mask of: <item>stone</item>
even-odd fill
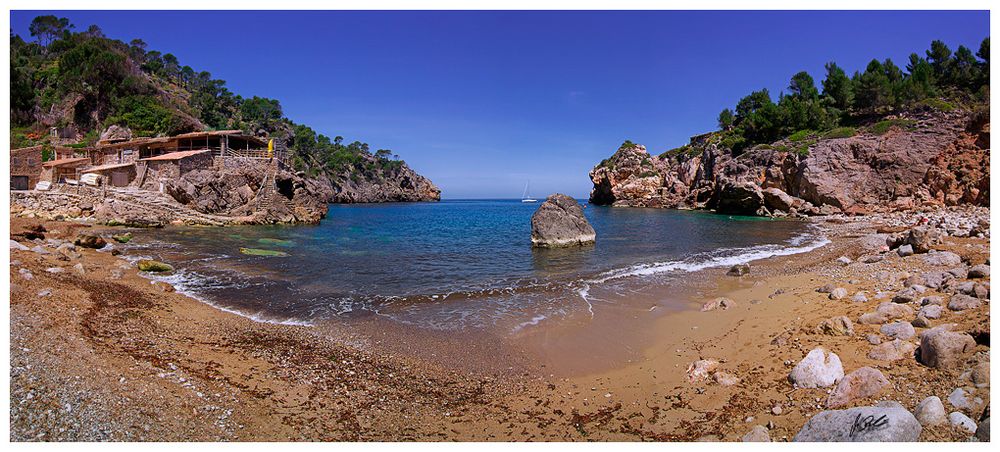
[[[974,309],[980,307],[981,303],[979,299],[963,294],[957,294],[952,296],[948,304],[948,309],[955,311],[962,311],[970,309]]]
[[[865,313],[859,316],[858,323],[863,324],[874,325],[881,324],[885,323],[888,319],[884,314],[876,312],[870,313]]]
[[[987,416],[980,420],[978,424],[975,436],[980,442],[990,442],[990,418],[991,417]]]
[[[970,374],[970,378],[976,388],[990,387],[990,365],[989,361],[983,361],[974,366]]]
[[[11,239],[10,242],[10,250],[28,251],[31,249],[30,248],[21,244],[15,240]]]
[[[728,276],[743,276],[749,274],[750,270],[750,264],[738,264],[732,266],[727,273]]]
[[[828,398],[826,404],[828,408],[836,408],[846,405],[852,401],[876,395],[882,391],[882,389],[889,385],[888,379],[879,371],[870,367],[862,367],[848,374],[838,382],[832,393]]]
[[[836,287],[831,284],[826,284],[816,289],[816,292],[823,293],[832,293],[835,288]]]
[[[912,245],[906,244],[908,245],[903,245],[898,248],[897,249],[897,254],[902,257],[910,256],[914,254],[914,251]]]
[[[56,248],[56,252],[61,255],[70,260],[77,259],[83,256],[77,251],[76,246],[70,243],[65,243],[60,245]]]
[[[922,277],[924,285],[931,288],[938,288],[942,286],[947,280],[954,277],[949,273],[941,271],[934,271],[930,272],[924,273]]]
[[[949,331],[948,326],[944,325],[925,331],[922,335],[920,345],[920,362],[930,367],[939,368],[955,368],[964,363],[965,357],[974,350],[976,345],[974,339],[968,334]]]
[[[914,442],[918,440],[922,429],[921,425],[911,413],[904,408],[870,406],[839,410],[830,410],[821,412],[812,417],[792,439],[797,442]]]
[[[904,242],[912,247],[913,252],[918,253],[926,253],[930,251],[933,246],[941,243],[942,233],[936,228],[928,226],[921,226],[910,229]]]
[[[789,381],[799,388],[818,388],[831,386],[845,376],[839,356],[822,348],[818,347],[809,352],[805,358],[795,366],[789,375]]]
[[[942,251],[940,252],[930,253],[924,256],[923,259],[926,264],[933,266],[944,266],[949,267],[958,265],[962,263],[961,257],[954,253],[946,251]]]
[[[854,336],[854,331],[853,324],[849,318],[845,316],[838,316],[823,320],[816,328],[818,333],[823,334],[837,336]]]
[[[968,276],[968,270],[965,266],[961,266],[950,269],[946,272],[949,275],[954,278],[961,279],[966,279]]]
[[[880,329],[881,333],[893,339],[907,340],[915,336],[916,334],[913,326],[909,323],[901,321],[883,325]]]
[[[722,386],[733,386],[737,384],[741,381],[738,377],[729,373],[721,371],[718,371],[713,374],[713,378],[715,382]]]
[[[875,255],[869,255],[863,256],[859,258],[859,262],[868,264],[880,262],[884,259],[884,256],[877,254]]]
[[[832,300],[839,300],[847,297],[848,293],[846,289],[841,287],[839,287],[830,292],[828,297]]]
[[[741,438],[742,442],[771,442],[768,429],[764,426],[758,425],[753,428]]]
[[[939,296],[929,296],[927,297],[923,297],[920,302],[921,306],[935,305],[940,306],[944,305],[943,298]]]
[[[969,269],[967,277],[973,279],[986,278],[990,276],[990,266],[983,264],[973,266]]]
[[[851,301],[854,302],[859,303],[863,303],[868,301],[868,299],[865,293],[863,292],[857,292],[852,296]]]
[[[847,265],[853,262],[851,259],[845,256],[840,256],[836,261],[841,264],[846,265]]]
[[[107,243],[102,237],[94,235],[86,234],[81,234],[76,237],[74,243],[75,245],[87,248],[96,249],[100,249],[107,245]]]
[[[60,267],[50,267],[45,270],[47,273],[58,274],[63,273],[64,269]]]
[[[19,276],[23,279],[26,280],[31,280],[33,279],[33,275],[31,271],[25,268],[20,268],[18,271]]]
[[[783,409],[781,405],[779,404],[772,407],[771,412],[773,415],[778,416],[782,414],[783,413]]]
[[[82,263],[76,263],[73,267],[74,270],[77,274],[82,275],[86,274],[86,270]]]
[[[882,302],[876,309],[876,312],[885,316],[888,320],[903,319],[913,317],[914,313],[913,309],[907,305],[886,302]]]
[[[920,402],[914,410],[914,415],[923,427],[943,424],[947,419],[945,408],[940,398],[936,396],[929,396]]]
[[[138,261],[137,266],[140,271],[149,272],[170,272],[174,270],[172,266],[168,264],[161,262],[147,259],[143,259]]]
[[[973,403],[970,399],[970,395],[964,388],[956,388],[948,397],[949,404],[958,409],[964,410],[973,408]]]
[[[939,319],[944,309],[940,305],[932,304],[922,306],[916,315],[929,319]]]
[[[893,297],[891,302],[896,303],[904,304],[911,303],[917,299],[918,295],[917,291],[912,288],[907,288],[897,292]]]
[[[910,322],[913,327],[922,328],[927,328],[932,326],[931,322],[928,318],[918,314],[914,320]]]
[[[712,311],[717,309],[726,310],[737,305],[733,300],[723,297],[718,297],[704,304],[701,309],[702,312]]]
[[[873,345],[878,345],[882,343],[882,341],[881,337],[877,334],[867,334],[866,337],[866,341]]]
[[[686,372],[688,380],[693,383],[705,380],[709,378],[712,372],[714,372],[720,364],[718,360],[712,359],[703,359],[690,363]]]
[[[37,294],[38,297],[46,297],[50,296],[52,292],[51,291],[50,289],[44,289],[40,291]]]
[[[882,343],[870,350],[867,356],[871,359],[883,361],[894,361],[904,359],[913,358],[917,346],[910,342],[897,339]]]
[[[533,247],[547,248],[583,245],[595,243],[596,233],[587,220],[579,203],[574,199],[566,195],[557,193],[549,196],[546,201],[541,204],[531,218],[531,242]]]
[[[960,428],[971,434],[975,434],[978,427],[975,421],[974,421],[966,415],[960,412],[951,412],[948,416],[949,421],[952,426]]]
[[[32,246],[31,251],[37,254],[44,255],[51,254],[46,248],[40,245],[37,245],[33,247]]]

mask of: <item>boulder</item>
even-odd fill
[[[911,245],[907,244],[908,245],[903,245],[898,248],[897,250],[897,254],[902,257],[913,255],[914,253],[913,247]]]
[[[821,293],[828,293],[826,294],[832,293],[835,288],[836,287],[831,284],[826,284],[816,289],[816,292]]]
[[[947,419],[945,408],[940,398],[936,396],[929,396],[920,402],[917,406],[914,411],[915,416],[922,426],[929,426],[943,424]]]
[[[838,287],[831,291],[828,298],[832,300],[839,300],[847,297],[848,293],[846,289],[841,287]]]
[[[946,251],[940,251],[942,252],[929,253],[923,257],[925,264],[933,266],[943,266],[950,267],[958,265],[962,263],[961,257],[954,253]]]
[[[990,418],[988,415],[982,418],[978,424],[975,436],[980,442],[990,442]]]
[[[923,317],[927,319],[937,319],[941,316],[943,309],[940,305],[930,304],[920,308],[918,312],[918,317]]]
[[[750,270],[750,264],[738,264],[732,266],[727,273],[728,276],[743,276],[749,274]]]
[[[873,348],[868,354],[868,358],[883,361],[894,361],[902,359],[912,359],[917,346],[910,342],[897,339],[882,343]]]
[[[975,279],[989,277],[990,273],[990,266],[983,264],[973,266],[969,269],[967,277]]]
[[[927,306],[932,305],[943,306],[943,298],[939,296],[929,296],[927,297],[923,297],[920,302],[921,306]]]
[[[831,394],[828,398],[826,404],[828,408],[835,408],[843,406],[853,401],[875,395],[882,391],[883,388],[889,385],[888,379],[879,371],[870,367],[862,367],[846,375],[839,381]]]
[[[96,249],[100,249],[107,245],[107,243],[102,237],[94,235],[86,234],[81,234],[76,237],[74,243],[75,245],[87,248]]]
[[[28,251],[31,249],[28,247],[23,245],[16,241],[12,239],[10,241],[10,250]]]
[[[958,409],[964,410],[973,408],[975,404],[971,397],[971,394],[963,388],[957,388],[948,395],[949,404]]]
[[[170,272],[174,270],[172,266],[168,264],[162,262],[146,259],[137,261],[138,270],[146,272]]]
[[[840,410],[830,410],[821,412],[812,417],[792,439],[797,442],[916,442],[923,428],[915,417],[904,408],[893,406],[869,406]]]
[[[948,309],[955,311],[962,311],[977,308],[981,306],[981,303],[979,299],[963,294],[957,294],[952,296],[948,304]]]
[[[884,314],[877,312],[863,313],[858,319],[858,323],[863,324],[872,325],[876,325],[885,323],[888,319]]]
[[[133,132],[127,127],[114,124],[101,133],[100,138],[101,141],[125,141],[133,139]]]
[[[916,335],[913,325],[907,322],[901,321],[883,325],[880,329],[881,333],[893,339],[908,340]]]
[[[883,315],[890,320],[910,318],[915,314],[911,307],[905,305],[887,302],[883,302],[876,308],[876,312]]]
[[[851,298],[851,302],[862,303],[869,301],[866,295],[863,291],[859,291],[852,296]]]
[[[920,345],[920,362],[930,367],[941,368],[955,368],[964,363],[965,357],[975,349],[976,345],[975,340],[968,334],[950,331],[946,325],[925,331],[922,335]]]
[[[532,246],[545,248],[573,246],[594,243],[596,238],[596,233],[585,217],[580,204],[572,198],[563,194],[553,194],[542,203],[531,218],[531,238]]]
[[[854,331],[853,324],[849,318],[845,316],[838,316],[823,320],[816,328],[818,333],[823,334],[837,336],[854,336]]]
[[[803,206],[804,202],[802,199],[791,196],[779,188],[771,187],[763,190],[762,193],[765,207],[773,211],[778,210],[786,212],[791,212],[798,209]]]
[[[815,348],[799,363],[792,370],[788,377],[791,383],[800,388],[812,388],[827,387],[834,384],[844,376],[843,368],[839,356],[822,348]]]
[[[906,288],[896,293],[892,298],[892,302],[897,303],[905,304],[910,303],[916,300],[919,295],[915,289],[911,288]]]
[[[921,226],[910,229],[904,243],[910,245],[914,253],[927,253],[934,246],[940,244],[943,234],[936,228],[928,226]]]
[[[751,182],[733,181],[724,181],[718,191],[717,213],[726,214],[749,215],[757,215],[764,206],[764,201],[763,194],[759,186]]]

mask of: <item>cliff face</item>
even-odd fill
[[[900,210],[926,205],[989,204],[989,116],[964,112],[925,112],[898,117],[883,134],[876,133],[877,128],[861,129],[853,136],[842,138],[815,138],[806,155],[789,149],[806,149],[806,145],[786,140],[747,151],[737,156],[703,136],[677,152],[652,157],[642,145],[624,146],[589,173],[594,186],[590,198],[591,203],[619,206],[714,209],[721,213],[760,215],[855,213]]]
[[[329,177],[321,176],[318,180],[330,187],[330,196],[325,200],[335,203],[412,202],[417,201],[439,201],[441,191],[427,178],[415,172],[404,163],[400,161],[376,172],[357,170],[334,175]],[[375,157],[370,157],[371,163],[376,161]]]

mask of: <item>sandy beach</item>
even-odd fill
[[[921,216],[833,217],[816,220],[832,242],[812,252],[752,262],[749,274],[735,278],[719,267],[698,272],[679,293],[690,300],[690,310],[661,313],[641,303],[610,308],[591,322],[539,326],[527,333],[503,340],[431,335],[376,319],[320,328],[258,322],[214,308],[141,276],[132,264],[108,252],[77,247],[78,257],[65,257],[42,239],[31,241],[17,234],[42,223],[46,239],[71,241],[79,233],[100,229],[75,223],[11,218],[12,237],[30,250],[11,249],[11,441],[159,440],[504,440],[739,441],[756,426],[764,426],[771,441],[789,441],[813,415],[825,410],[833,388],[798,389],[789,382],[789,372],[816,346],[837,353],[847,374],[865,366],[877,369],[890,383],[874,394],[852,399],[843,408],[896,401],[911,412],[926,396],[939,396],[950,410],[978,419],[989,401],[989,278],[955,278],[981,284],[986,293],[978,307],[957,311],[946,309],[903,341],[916,346],[927,327],[954,323],[953,331],[968,332],[978,344],[948,369],[928,367],[909,354],[892,361],[870,357],[873,349],[891,340],[880,330],[885,322],[864,325],[857,320],[914,283],[926,272],[989,263],[989,238],[946,237],[934,252],[903,257],[884,248],[885,234],[903,231]],[[946,423],[923,427],[920,441],[959,441],[970,435]],[[852,335],[829,335],[816,330],[821,321],[843,315],[852,322]],[[945,306],[952,293],[920,285],[926,290],[908,305],[910,322],[925,297],[943,296]],[[935,265],[926,258],[944,251],[956,253],[964,262],[956,265]],[[691,374],[689,366],[700,360],[717,361],[705,375]],[[828,284],[847,291],[840,300],[816,289]],[[702,305],[725,296],[727,307],[702,312]],[[617,335],[626,338],[602,350],[599,338]],[[949,400],[957,388],[966,391],[961,408]],[[868,301],[851,301],[860,292]],[[616,354],[617,360],[593,358]],[[622,355],[622,342],[632,346]]]

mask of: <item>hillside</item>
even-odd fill
[[[286,118],[278,100],[254,96],[245,98],[226,89],[226,81],[214,79],[210,73],[185,66],[172,54],[149,49],[140,38],[128,42],[107,38],[95,24],[79,33],[68,20],[51,16],[39,16],[30,24],[31,41],[11,34],[11,149],[49,143],[50,128],[57,128],[60,144],[81,147],[93,145],[110,126],[127,127],[134,136],[163,136],[201,130],[239,129],[258,136],[274,138],[278,147],[290,151],[293,168],[331,188],[329,202],[371,202],[439,200],[440,192],[430,180],[416,173],[390,150],[379,149],[372,153],[368,144],[358,141],[348,142],[339,136],[331,138]]]
[[[940,41],[933,42],[926,59],[913,54],[905,74],[890,61],[873,60],[864,71],[849,78],[835,63],[828,63],[822,93],[805,71],[793,76],[788,95],[782,94],[774,104],[766,90],[757,91],[740,100],[734,111],[726,109],[719,116],[720,130],[693,137],[688,144],[653,156],[644,147],[628,141],[589,173],[594,186],[590,198],[591,203],[619,206],[713,209],[720,213],[758,215],[854,213],[893,210],[907,210],[927,205],[989,204],[989,37],[978,51],[979,61],[963,46],[954,54]]]

